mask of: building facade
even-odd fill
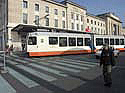
[[[57,2],[53,0],[2,0],[0,2],[0,10],[6,10],[4,11],[0,11],[1,12],[0,19],[1,25],[0,23],[0,27],[1,29],[5,21],[6,20],[7,24],[6,39],[7,44],[12,45],[13,43],[13,46],[20,50],[22,50],[21,48],[23,43],[26,43],[26,36],[28,32],[29,28],[28,30],[26,29],[24,33],[23,30],[13,31],[11,30],[17,26],[19,30],[20,29],[24,27],[19,27],[18,26],[19,24],[28,25],[47,28],[51,28],[52,31],[56,31],[56,29],[65,30],[75,31],[88,32],[87,29],[90,32],[97,34],[108,34],[119,35],[121,30],[121,23],[120,19],[112,14],[103,14],[96,16],[92,15],[87,13],[87,9],[86,8],[75,3],[67,0],[65,0],[61,2]],[[6,1],[6,5],[7,7],[5,9],[5,1]],[[3,12],[7,11],[6,12],[6,13]],[[6,19],[4,20],[2,20],[2,19]],[[5,17],[7,18],[2,18]]]
[[[120,33],[122,30],[122,22],[121,22],[119,17],[115,16],[115,14],[114,14],[110,12],[108,13],[97,15],[98,16],[104,19],[106,24],[106,34],[113,35],[120,35]]]
[[[90,30],[90,32],[97,34],[106,34],[106,27],[105,20],[99,17],[95,16],[91,14],[87,14],[86,20],[87,22],[86,21],[87,26],[86,24],[86,30]]]

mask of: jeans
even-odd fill
[[[112,82],[111,74],[112,70],[112,66],[110,65],[103,65],[103,70],[104,82],[107,84],[111,84]]]

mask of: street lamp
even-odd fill
[[[2,6],[3,10],[2,8],[3,12],[3,15],[1,16],[5,17],[2,19],[4,19],[3,23],[4,21],[3,28],[3,45],[4,59],[4,66],[3,64],[4,68],[3,66],[4,71],[1,73],[6,73],[7,72],[6,65],[6,60],[5,51],[6,53],[5,47],[6,43],[5,38],[7,27],[7,0],[3,0],[2,4],[3,2],[3,8]]]

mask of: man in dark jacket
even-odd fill
[[[100,62],[100,66],[103,65],[103,72],[104,80],[105,84],[103,85],[110,87],[111,87],[112,83],[111,73],[112,71],[112,64],[111,59],[113,55],[113,49],[112,48],[108,46],[104,46],[101,54]]]

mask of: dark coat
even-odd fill
[[[113,50],[110,48],[107,49],[107,51],[104,47],[101,54],[100,63],[100,65],[111,65],[112,63]]]

